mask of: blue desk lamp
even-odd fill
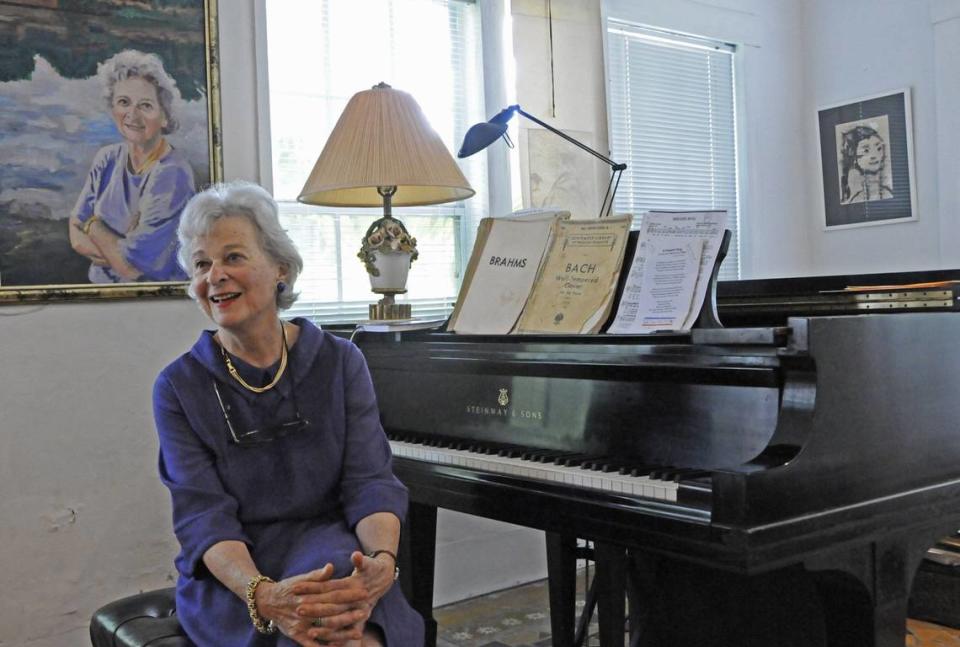
[[[627,164],[617,163],[573,138],[521,109],[519,105],[512,105],[502,110],[488,121],[473,125],[465,135],[457,157],[462,158],[468,157],[484,149],[501,137],[512,149],[514,145],[507,133],[507,123],[517,113],[523,116],[610,165],[612,172],[598,217],[603,218],[610,215],[615,194],[623,171],[627,168]]]

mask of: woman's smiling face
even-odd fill
[[[878,136],[874,135],[863,140],[858,143],[856,152],[858,168],[865,173],[878,173],[884,165],[885,159],[885,145],[882,139]]]
[[[148,149],[152,148],[160,138],[162,128],[168,123],[164,111],[158,99],[156,86],[149,81],[138,77],[131,77],[115,83],[113,91],[111,114],[120,133],[129,143]]]
[[[276,291],[277,282],[285,278],[285,272],[267,254],[262,248],[257,230],[250,220],[243,216],[225,216],[215,221],[209,232],[195,241],[192,256],[192,290],[201,308],[221,328],[234,333],[256,329],[256,325],[265,321],[275,322],[277,316]]]

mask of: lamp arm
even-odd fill
[[[618,164],[602,154],[564,133],[558,129],[553,127],[534,116],[521,109],[519,105],[514,105],[504,110],[511,110],[516,112],[585,151],[608,164],[615,171],[622,171],[626,169],[626,164]]]

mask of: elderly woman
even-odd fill
[[[407,507],[406,489],[392,474],[390,449],[380,423],[372,385],[364,359],[354,344],[322,331],[305,319],[281,320],[277,314],[295,301],[293,288],[303,261],[278,221],[276,204],[264,189],[244,182],[215,186],[195,196],[184,209],[179,227],[180,261],[191,275],[190,293],[217,328],[203,333],[192,349],[163,370],[154,386],[154,412],[160,440],[159,474],[172,494],[174,529],[182,548],[177,560],[177,613],[187,634],[198,646],[330,645],[417,647],[423,644],[423,623],[394,584],[400,524]]]
[[[69,237],[73,249],[91,260],[89,279],[93,283],[175,280],[188,278],[177,264],[176,231],[183,206],[195,192],[193,172],[185,156],[171,146],[164,137],[179,128],[171,110],[180,97],[173,79],[168,76],[158,56],[125,49],[98,66],[98,75],[104,85],[106,102],[123,141],[100,149],[94,159],[86,181],[69,220]]]

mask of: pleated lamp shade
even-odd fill
[[[335,126],[298,198],[303,203],[334,206],[375,207],[383,205],[383,198],[377,191],[377,187],[398,187],[392,198],[392,206],[429,205],[470,198],[475,193],[436,132],[431,128],[419,106],[411,95],[381,83],[370,90],[359,92],[351,98]]]

